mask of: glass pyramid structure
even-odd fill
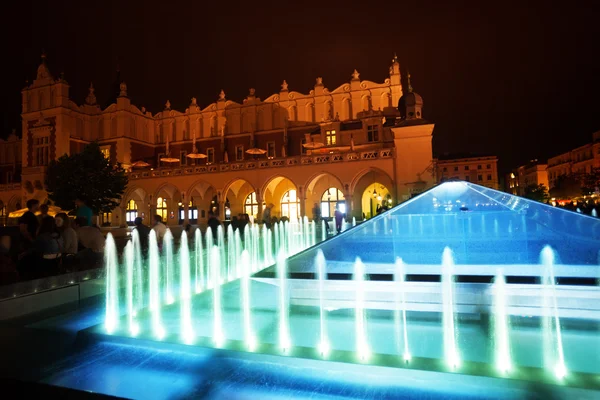
[[[444,248],[448,247],[453,251],[455,263],[466,265],[508,265],[539,264],[540,251],[548,244],[556,251],[559,263],[573,265],[597,265],[600,246],[600,219],[554,207],[464,181],[453,181],[443,183],[419,195],[290,259],[289,268],[291,273],[303,273],[312,272],[316,251],[322,250],[327,261],[351,264],[359,256],[364,263],[379,264],[392,264],[398,256],[406,263],[425,265],[439,265]]]

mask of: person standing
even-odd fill
[[[60,213],[56,215],[55,220],[56,226],[62,240],[62,247],[61,251],[62,255],[62,267],[70,272],[76,265],[75,259],[78,249],[78,241],[77,234],[74,229],[70,225],[70,221],[66,213]]]
[[[339,207],[339,203],[336,204],[336,209],[334,214],[336,229],[338,234],[341,233],[343,220],[344,220],[344,214],[340,211]]]
[[[25,250],[31,247],[34,241],[39,226],[39,222],[35,214],[39,209],[39,201],[35,199],[31,199],[26,202],[28,211],[25,212],[18,220],[19,224],[19,228],[21,236],[22,242],[22,250]]]
[[[318,203],[314,203],[314,206],[312,210],[313,216],[313,220],[316,224],[317,223],[320,221],[321,215],[321,208],[320,208]]]
[[[154,224],[152,228],[155,231],[157,240],[160,249],[161,247],[162,249],[162,244],[164,236],[165,236],[167,228],[165,224],[163,223],[162,218],[160,215],[156,214],[154,217]]]
[[[272,208],[275,206],[271,203],[270,202],[264,210],[263,209],[262,218],[263,222],[269,229],[271,226],[271,214]]]
[[[76,208],[77,206],[76,216],[77,218],[81,217],[85,217],[87,220],[87,225],[85,226],[92,226],[92,220],[93,212],[91,208],[87,206],[85,200],[82,196],[78,196],[75,200]]]
[[[212,232],[213,238],[216,244],[217,238],[217,234],[218,228],[221,224],[221,222],[213,211],[209,211],[208,216],[209,214],[209,217],[207,223]]]
[[[135,229],[138,233],[140,244],[141,251],[144,256],[147,256],[148,252],[149,240],[149,236],[151,229],[143,223],[143,217],[136,217],[134,221]]]

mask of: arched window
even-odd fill
[[[258,215],[259,206],[256,195],[256,192],[251,192],[246,198],[244,202],[244,213],[254,217],[256,219]]]
[[[299,219],[300,215],[300,201],[297,196],[296,190],[288,190],[283,196],[281,202],[281,217],[287,217],[291,220],[295,219]]]
[[[112,219],[112,213],[110,212],[101,212],[99,215],[100,222],[100,226],[110,226]]]
[[[128,225],[133,225],[133,224],[138,213],[137,210],[138,208],[136,202],[132,199],[128,201],[126,211],[126,221]]]
[[[336,205],[339,204],[339,208],[342,213],[346,213],[346,209],[345,198],[343,192],[335,187],[331,187],[324,192],[322,196],[321,203],[321,216],[325,218],[334,216]]]
[[[162,221],[166,223],[168,215],[166,199],[160,197],[157,199],[156,210],[156,214],[161,216],[162,220]]]

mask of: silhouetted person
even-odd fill
[[[344,220],[344,215],[339,208],[339,204],[336,204],[336,209],[334,214],[335,222],[337,233],[341,233],[343,220]]]
[[[318,203],[314,203],[314,206],[312,211],[313,213],[313,221],[316,223],[320,221],[321,215],[321,209]]]
[[[39,225],[38,219],[35,215],[39,208],[39,201],[35,199],[31,199],[27,201],[27,211],[18,219],[21,237],[22,245],[21,251],[24,251],[30,248],[33,244]]]
[[[77,208],[76,215],[76,217],[85,217],[87,222],[87,226],[91,226],[92,222],[93,212],[90,207],[87,206],[85,200],[82,196],[78,196],[75,200],[75,204]]]
[[[207,223],[212,232],[214,240],[216,244],[217,236],[217,232],[218,228],[221,224],[221,222],[213,211],[209,211],[208,216],[209,214],[209,217]]]
[[[37,237],[34,242],[34,250],[37,258],[36,263],[37,275],[43,277],[59,274],[59,263],[61,255],[61,250],[63,246],[63,242],[56,226],[55,219],[49,216],[45,216],[41,221]]]
[[[134,221],[135,229],[138,233],[140,243],[140,247],[143,255],[146,256],[148,252],[149,240],[149,236],[151,229],[143,223],[143,217],[136,217]]]

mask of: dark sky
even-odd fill
[[[355,67],[363,78],[379,82],[386,78],[393,53],[397,52],[403,73],[410,68],[414,90],[424,97],[424,117],[434,122],[434,153],[476,152],[499,155],[502,171],[533,158],[543,159],[589,141],[593,132],[600,129],[600,2],[579,0],[568,2],[529,1],[525,2],[439,1],[310,2],[306,1],[255,2],[147,1],[83,1],[23,2],[4,14],[2,25],[4,77],[1,81],[3,137],[20,124],[20,92],[27,79],[34,79],[42,48],[48,53],[48,63],[55,76],[63,71],[71,87],[71,96],[79,105],[84,101],[90,81],[94,82],[99,102],[107,100],[118,62],[133,103],[158,113],[168,98],[175,109],[184,110],[193,95],[203,107],[216,99],[222,87],[230,100],[241,101],[253,86],[262,99],[279,90],[281,81],[286,78],[292,90],[308,93],[319,75],[330,90],[347,81]]]

